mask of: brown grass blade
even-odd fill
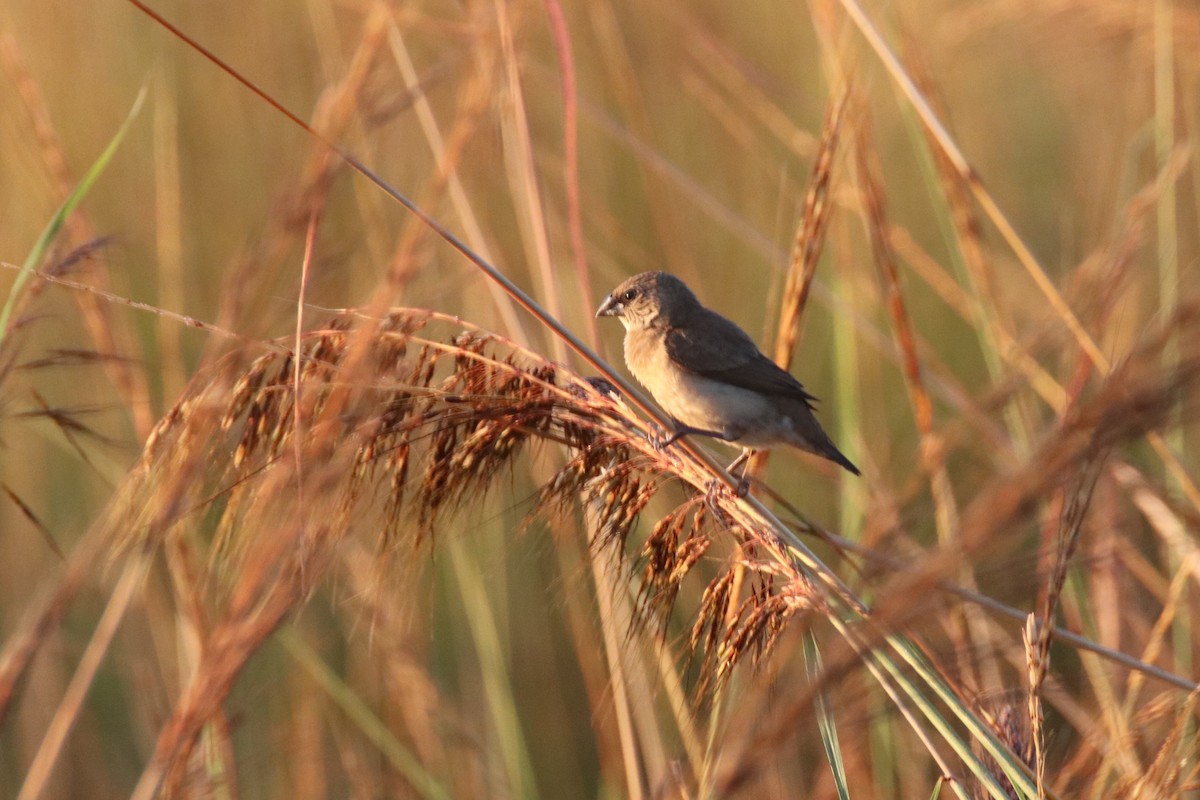
[[[144,439],[154,422],[145,376],[132,365],[140,362],[140,349],[134,336],[110,316],[110,308],[92,295],[83,294],[74,296],[97,351],[111,353],[124,353],[134,361],[115,361],[105,364],[105,370],[125,400],[139,438]],[[29,72],[17,41],[10,33],[0,34],[0,61],[13,78],[31,120],[47,172],[53,184],[60,204],[71,194],[75,181],[69,170],[60,139],[38,85]],[[66,240],[82,258],[82,271],[102,288],[107,286],[107,273],[98,261],[89,257],[92,251],[86,244],[97,241],[97,237],[87,217],[77,210],[65,222]]]
[[[774,349],[775,362],[786,369],[790,367],[802,334],[801,323],[822,249],[831,209],[830,194],[833,178],[834,167],[852,88],[848,83],[831,102],[826,113],[806,195],[801,220],[796,232],[780,305],[781,310]]]
[[[556,46],[562,84],[563,100],[564,183],[567,203],[567,218],[572,256],[580,298],[584,301],[582,315],[587,324],[589,344],[594,348],[599,348],[600,337],[596,318],[586,300],[592,296],[593,287],[589,272],[583,226],[578,157],[578,109],[577,86],[570,32],[560,3],[556,0],[544,0]]]

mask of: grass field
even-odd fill
[[[0,798],[284,797],[1200,798],[1200,539],[1195,435],[1200,389],[1200,7],[1171,0],[688,2],[552,0],[462,2],[0,1],[0,758]],[[661,451],[650,444],[662,416],[627,382],[617,323],[592,313],[624,277],[653,268],[675,272],[822,398],[817,415],[863,477],[791,450],[756,459],[750,497],[720,489],[730,448],[694,437]]]

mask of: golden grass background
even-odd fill
[[[1199,783],[1194,742],[1197,582],[1194,416],[1200,184],[1193,147],[1199,118],[1200,14],[1191,3],[1102,0],[866,3],[865,16],[902,60],[903,73],[886,70],[843,4],[563,2],[557,40],[554,3],[154,3],[155,9],[443,222],[581,337],[619,362],[619,329],[594,323],[590,312],[623,276],[667,268],[777,353],[792,350],[777,320],[798,318],[792,371],[821,399],[820,418],[865,477],[858,482],[793,452],[772,455],[762,480],[809,522],[897,559],[899,572],[805,535],[880,618],[914,635],[964,699],[1029,735],[1029,686],[1039,687],[1047,787],[1065,797],[1195,796]],[[39,268],[175,314],[152,314],[69,287],[34,282],[0,348],[0,703],[0,796],[119,797],[143,787],[187,701],[197,704],[198,747],[159,778],[182,797],[837,796],[813,699],[824,691],[853,797],[931,797],[941,768],[808,597],[782,619],[773,652],[757,666],[739,660],[726,683],[710,681],[712,648],[689,654],[688,639],[731,618],[705,591],[724,574],[752,601],[771,549],[710,513],[711,539],[677,584],[672,512],[706,479],[702,463],[637,447],[643,429],[598,397],[564,394],[534,438],[567,419],[612,437],[611,456],[633,453],[640,485],[612,495],[626,509],[648,502],[618,562],[589,541],[588,479],[613,465],[589,461],[561,514],[533,514],[580,441],[560,432],[459,494],[429,527],[439,438],[426,430],[414,444],[410,491],[398,511],[351,479],[382,393],[447,379],[451,352],[432,379],[361,362],[300,415],[314,426],[301,445],[281,434],[302,468],[232,477],[244,410],[222,423],[253,360],[293,346],[303,274],[303,329],[320,331],[336,309],[406,307],[452,314],[557,363],[559,385],[595,372],[420,223],[310,137],[127,2],[0,4],[0,261],[19,263],[146,87],[148,101],[106,170]],[[1023,645],[1020,624],[933,589],[939,579],[980,591],[1180,677],[1174,686],[1063,642]],[[191,445],[167,437],[166,461],[141,455],[144,442],[164,414],[196,399]],[[899,86],[910,77],[949,134],[931,137]],[[806,630],[819,642],[828,671],[810,680],[803,651]],[[512,386],[465,394],[471,414],[492,414],[479,396],[512,400]],[[959,148],[985,193],[956,173],[946,145]],[[753,609],[779,609],[792,595],[766,591]],[[828,116],[849,83],[845,117],[835,133]],[[577,154],[563,143],[568,115],[577,114]],[[448,320],[430,340],[463,348]],[[568,33],[574,91],[559,59]],[[1007,223],[1030,249],[1026,258],[1003,233]],[[307,262],[305,236],[315,211],[320,218]],[[470,448],[443,442],[448,465]],[[463,419],[453,402],[428,412]]]

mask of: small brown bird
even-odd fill
[[[665,272],[647,272],[629,278],[613,290],[598,309],[597,316],[617,316],[625,326],[624,357],[632,373],[676,423],[676,430],[663,444],[669,444],[685,434],[703,434],[742,446],[745,451],[730,467],[730,471],[744,461],[752,450],[787,444],[821,456],[859,476],[859,469],[838,450],[813,415],[814,399],[794,377],[763,354],[750,336],[733,322],[703,306],[683,281]]]

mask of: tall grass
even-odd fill
[[[316,0],[232,10],[178,5],[6,6],[0,33],[4,328],[0,333],[0,520],[0,792],[6,796],[833,797],[1200,797],[1195,730],[1200,498],[1191,448],[1200,378],[1200,183],[1193,151],[1200,14],[1178,3],[926,4],[618,3],[335,4]],[[665,419],[623,375],[617,339],[590,311],[624,275],[666,267],[757,336],[821,398],[820,417],[865,475],[858,483],[794,451],[757,459],[751,495],[735,497],[719,445],[690,439],[661,451],[651,444]],[[118,148],[98,159],[143,84],[151,99]]]

